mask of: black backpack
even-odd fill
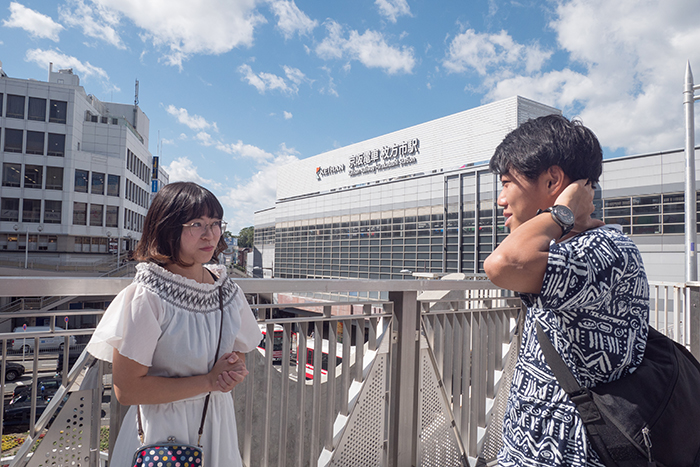
[[[643,361],[634,372],[618,380],[589,388],[581,387],[565,364],[538,322],[537,335],[546,360],[560,385],[576,405],[587,431],[591,444],[606,467],[700,467],[700,364],[687,349],[650,327]]]

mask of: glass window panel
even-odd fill
[[[661,233],[661,229],[659,225],[645,225],[641,226],[632,226],[632,234],[657,234]]]
[[[25,222],[37,223],[40,222],[41,208],[41,200],[36,200],[24,198],[23,201],[23,206],[22,221]]]
[[[103,214],[104,206],[97,204],[90,204],[90,226],[103,226]]]
[[[656,215],[649,215],[647,216],[637,216],[633,217],[633,221],[634,225],[660,224],[660,216]]]
[[[61,190],[63,189],[63,167],[47,167],[46,180],[46,189]]]
[[[664,204],[663,209],[664,213],[679,213],[684,212],[685,209],[684,204]]]
[[[87,203],[74,202],[73,215],[73,225],[87,225]]]
[[[11,198],[2,198],[0,205],[0,221],[10,221],[15,222],[19,221],[19,199]]]
[[[44,223],[51,223],[60,224],[61,220],[62,202],[59,200],[44,200]]]
[[[89,174],[87,170],[76,169],[75,174],[75,191],[77,192],[88,193],[88,182]]]
[[[3,176],[2,185],[10,187],[21,187],[21,164],[17,163],[3,163]]]
[[[636,207],[636,205],[633,209],[633,214],[647,214],[660,213],[661,209],[660,205],[645,205],[647,206]]]
[[[26,150],[26,154],[44,155],[44,132],[28,131],[27,130]]]
[[[613,216],[621,216],[630,215],[630,209],[631,208],[628,207],[624,208],[620,208],[606,209],[605,211],[605,215],[606,217]]]
[[[7,97],[7,102],[6,117],[13,118],[24,119],[24,115],[25,97],[21,96],[8,94]]]
[[[671,224],[680,223],[684,223],[685,216],[682,212],[681,214],[665,215],[663,216],[663,220],[664,224],[668,223]]]
[[[631,202],[630,198],[621,198],[619,199],[605,199],[604,204],[605,208],[614,208],[619,207],[630,206]]]
[[[22,151],[23,130],[5,128],[5,144],[4,149],[6,152],[10,152],[21,153]]]
[[[666,234],[673,234],[680,233],[680,234],[684,233],[684,224],[678,224],[674,225],[664,225],[663,228],[663,233]]]
[[[43,176],[43,167],[34,165],[25,165],[24,176],[24,188],[42,188]]]
[[[105,180],[105,174],[101,173],[93,172],[92,177],[91,194],[104,194]]]
[[[673,194],[664,194],[663,197],[663,202],[664,204],[673,203],[684,203],[684,193],[677,193]]]
[[[632,197],[632,204],[636,206],[641,205],[660,204],[661,200],[661,195],[651,195],[653,196],[648,196]]]
[[[0,117],[2,116],[3,102],[4,95],[1,92],[0,94]]]
[[[65,152],[65,134],[60,134],[48,133],[48,150],[47,152],[49,156],[56,156],[63,157]]]
[[[50,108],[49,121],[56,123],[66,123],[67,107],[67,102],[55,100],[50,100]]]
[[[46,99],[41,98],[29,97],[28,116],[28,120],[40,121],[44,122],[46,119]]]

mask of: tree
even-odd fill
[[[238,240],[238,248],[248,248],[253,246],[254,240],[254,227],[250,226],[241,229],[239,233]]]

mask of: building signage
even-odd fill
[[[419,140],[415,138],[405,142],[397,143],[391,146],[384,146],[380,149],[369,150],[362,153],[350,156],[349,169],[349,174],[351,177],[400,167],[410,165],[417,163],[417,156],[419,149]]]
[[[331,166],[325,168],[319,167],[316,168],[316,172],[317,180],[321,181],[322,177],[336,174],[345,172],[346,169],[344,163],[339,165]]]
[[[419,151],[419,140],[415,138],[405,142],[397,143],[391,146],[383,146],[382,148],[374,149],[350,156],[348,166],[348,173],[351,177],[411,165],[417,163],[417,158],[415,157]],[[323,177],[334,175],[346,172],[346,168],[345,163],[327,167],[316,167],[316,174],[317,180],[321,181]]]
[[[152,165],[152,179],[157,179],[158,177],[159,157],[157,156],[153,156]]]

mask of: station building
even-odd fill
[[[507,234],[501,209],[495,203],[501,184],[488,168],[488,163],[496,147],[508,132],[529,119],[562,111],[522,97],[516,96],[337,149],[287,165],[278,172],[277,199],[275,206],[255,213],[255,247],[252,270],[259,277],[389,279],[411,278],[414,273],[450,273],[483,274],[483,261]],[[639,245],[651,280],[684,281],[684,154],[681,149],[605,160],[600,186],[596,196],[597,217],[619,225]]]
[[[128,254],[138,241],[151,196],[158,186],[167,183],[168,175],[158,165],[149,150],[149,119],[138,105],[104,102],[86,93],[77,76],[69,69],[55,71],[49,66],[48,82],[7,77],[0,64],[0,154],[2,161],[2,181],[0,191],[0,265],[15,265],[24,262],[56,265],[57,269],[66,264],[90,264],[118,254]]]

